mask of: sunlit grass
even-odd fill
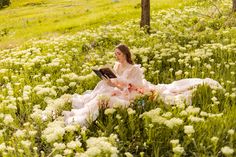
[[[0,48],[13,47],[20,44],[25,41],[31,38],[38,38],[42,36],[55,34],[74,33],[78,31],[90,28],[95,28],[100,25],[116,24],[136,18],[140,18],[140,1],[134,0],[126,1],[112,2],[112,0],[83,0],[79,1],[75,0],[68,1],[62,0],[58,1],[46,0],[38,0],[34,1],[26,0],[16,1],[18,0],[13,0],[12,5],[8,8],[0,10],[0,31],[6,32],[6,35],[0,36]],[[151,11],[162,9],[181,6],[182,0],[167,0],[169,1],[161,0],[162,1],[156,0],[151,1]]]
[[[207,5],[203,7],[196,4],[179,9],[169,9],[152,12],[152,33],[148,35],[139,28],[139,19],[130,20],[112,26],[107,24],[91,29],[75,32],[76,28],[71,29],[73,33],[61,35],[60,31],[65,31],[64,27],[71,27],[63,22],[56,28],[59,29],[57,38],[50,35],[39,39],[31,40],[17,48],[1,50],[0,55],[0,156],[84,156],[94,154],[98,156],[135,156],[139,157],[160,156],[171,156],[175,157],[184,156],[235,156],[236,126],[236,81],[236,47],[235,28],[228,22],[232,22],[226,16],[230,7],[230,0],[218,3],[219,8],[224,11],[223,16],[216,13],[210,18],[206,16],[200,16],[199,13],[206,15],[210,13],[212,7]],[[170,83],[176,80],[187,78],[211,78],[219,82],[224,89],[213,89],[205,85],[197,87],[193,94],[191,106],[181,101],[171,105],[164,103],[161,92],[153,95],[142,96],[131,102],[130,108],[121,108],[117,103],[115,108],[100,109],[98,118],[85,127],[78,125],[65,126],[62,111],[73,109],[70,100],[73,93],[81,94],[87,90],[93,89],[100,80],[92,71],[92,67],[115,63],[114,48],[118,43],[125,43],[130,47],[135,63],[141,64],[146,79],[154,84]],[[34,36],[33,30],[28,36]],[[44,27],[42,32],[49,30]],[[40,28],[39,24],[33,28]],[[20,1],[18,5],[24,5]],[[46,25],[51,29],[50,24]]]

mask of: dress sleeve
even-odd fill
[[[113,67],[114,72],[117,74],[118,64],[120,63],[116,62],[115,63]]]
[[[143,82],[144,76],[142,68],[141,70],[141,65],[139,64],[137,64],[133,66],[129,72],[127,76],[127,79],[128,83],[133,85],[137,87],[142,87],[144,86]]]

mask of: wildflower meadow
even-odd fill
[[[139,27],[140,18],[129,19],[119,24],[110,25],[108,24],[74,33],[40,39],[33,38],[18,47],[0,50],[0,156],[7,157],[23,157],[27,156],[44,157],[70,157],[74,156],[81,157],[114,157],[118,156],[131,157],[178,157],[182,156],[205,157],[232,157],[236,155],[236,37],[236,15],[231,13],[232,0],[217,1],[215,6],[205,1],[198,0],[182,7],[156,10],[151,12],[151,30],[149,35]],[[106,64],[115,65],[114,48],[118,43],[125,43],[130,47],[135,63],[141,64],[146,79],[154,84],[168,83],[185,78],[211,78],[217,80],[224,89],[212,89],[205,85],[201,85],[194,91],[191,106],[181,102],[174,105],[165,104],[157,93],[152,95],[144,95],[134,100],[129,107],[123,108],[118,104],[111,108],[101,108],[97,120],[90,122],[88,126],[72,125],[65,125],[62,111],[72,109],[70,100],[71,96],[76,93],[81,94],[95,87],[99,79],[92,71],[91,67],[98,67]],[[102,103],[106,103],[106,97],[101,97]]]

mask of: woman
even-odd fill
[[[94,90],[82,95],[75,94],[72,98],[72,104],[73,108],[72,111],[64,111],[65,123],[70,124],[77,123],[81,125],[86,125],[88,120],[95,120],[97,117],[99,112],[99,108],[101,104],[106,104],[106,107],[113,107],[114,104],[120,104],[124,106],[128,106],[133,99],[137,96],[142,94],[146,94],[152,92],[157,92],[164,102],[169,104],[173,104],[183,102],[191,103],[191,95],[193,90],[197,85],[205,83],[214,88],[222,88],[218,82],[209,78],[203,79],[196,78],[186,79],[175,81],[170,84],[162,84],[154,85],[144,79],[143,72],[140,65],[134,64],[131,58],[131,54],[129,48],[125,45],[119,44],[115,50],[115,54],[117,61],[114,66],[114,71],[118,78],[112,79],[104,79],[98,83]]]

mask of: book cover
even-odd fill
[[[103,75],[102,74],[99,70],[95,69],[92,69],[98,77],[102,79]]]
[[[116,76],[110,68],[106,67],[98,69],[92,69],[97,75],[99,77],[102,79],[102,77],[109,78],[116,78]]]

